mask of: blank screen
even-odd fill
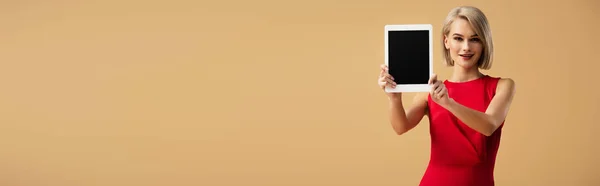
[[[427,84],[429,79],[429,62],[430,58],[429,47],[429,31],[425,30],[417,30],[413,31],[388,31],[388,61],[389,73],[395,79],[394,81],[398,84]]]

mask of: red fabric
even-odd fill
[[[419,186],[494,186],[494,169],[496,156],[500,142],[501,132],[503,124],[490,136],[488,137],[470,128],[448,111],[434,102],[428,97],[431,144],[431,150],[430,161]],[[444,81],[445,86],[447,87],[449,96],[459,103],[467,107],[483,112],[485,112],[490,102],[495,94],[497,84],[500,78],[486,76],[467,82],[456,83]]]

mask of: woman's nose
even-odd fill
[[[470,42],[466,41],[467,42],[463,42],[462,50],[465,51],[469,51],[470,49]]]

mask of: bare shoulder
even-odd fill
[[[516,92],[516,85],[515,81],[511,78],[501,78],[498,82],[497,88],[496,92],[500,93],[513,94]]]

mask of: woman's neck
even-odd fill
[[[473,68],[466,69],[455,64],[454,69],[451,79],[448,81],[455,82],[465,82],[474,80],[484,76],[479,70],[477,67],[478,66],[471,67]]]

